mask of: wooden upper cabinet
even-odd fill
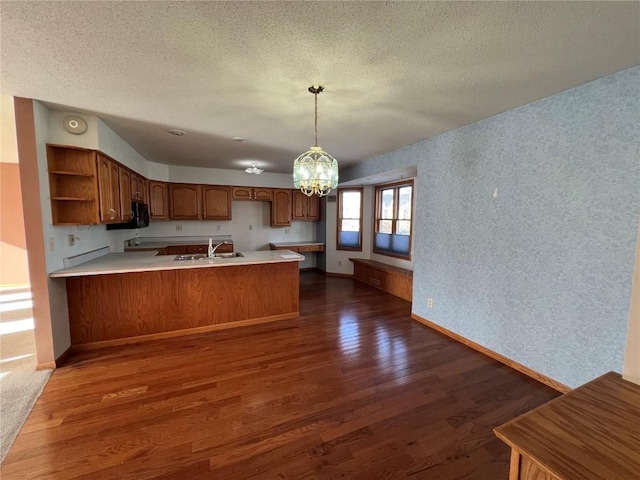
[[[116,223],[120,222],[120,203],[119,168],[117,163],[104,155],[97,153],[98,188],[100,219],[100,223]]]
[[[119,166],[119,186],[120,190],[119,209],[120,220],[123,222],[129,222],[132,218],[132,211],[131,207],[132,199],[131,187],[132,181],[132,172],[126,168]]]
[[[307,197],[307,220],[312,221],[319,221],[321,217],[320,210],[320,197],[315,195],[311,197]]]
[[[271,216],[271,226],[291,226],[292,195],[292,191],[289,189],[273,189],[273,196]]]
[[[320,198],[315,195],[309,197],[299,190],[293,190],[292,193],[293,198],[292,215],[292,220],[320,221]]]
[[[168,184],[165,182],[149,181],[149,201],[150,215],[152,220],[169,220],[168,201]]]
[[[228,186],[202,185],[203,211],[202,218],[208,220],[231,220],[231,204],[232,188]]]
[[[140,176],[141,180],[141,199],[142,203],[149,205],[149,181],[145,178]]]
[[[200,185],[192,184],[169,183],[169,201],[170,209],[169,211],[171,219],[188,219],[197,220],[202,218],[201,211],[201,202],[202,204],[201,194],[202,190]]]
[[[269,201],[273,200],[273,188],[257,187],[247,187],[234,186],[232,189],[232,200],[248,200]]]
[[[131,201],[149,202],[148,181],[144,178],[101,152],[79,147],[47,144],[47,156],[52,208],[53,225],[86,225],[120,223],[131,221]],[[166,183],[164,184],[165,195],[160,197],[163,201],[159,208],[167,219]]]
[[[100,223],[96,152],[87,149],[54,145],[47,145],[47,155],[52,213],[52,220],[54,225],[88,225]]]
[[[307,216],[307,196],[299,190],[292,190],[292,199],[293,203],[292,208],[292,219],[297,220],[306,220]]]
[[[253,200],[253,191],[252,187],[246,187],[232,186],[232,200]]]
[[[147,197],[148,181],[139,175],[134,172],[131,172],[131,199],[138,202],[147,203]]]
[[[273,188],[255,187],[253,189],[254,196],[254,200],[263,201],[272,201],[273,199]]]

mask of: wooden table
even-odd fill
[[[512,448],[510,475],[511,480],[640,480],[640,386],[622,379],[618,373],[610,372],[495,429],[495,434]]]

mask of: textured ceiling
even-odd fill
[[[319,144],[346,166],[530,102],[640,63],[640,2],[115,2],[0,2],[1,89],[4,94],[39,99],[56,108],[95,113],[146,158],[160,163],[239,169],[254,163],[270,172],[290,172],[293,159],[313,144],[313,97],[306,88],[319,83],[327,89],[319,97]],[[165,132],[172,127],[189,132],[178,138]],[[233,136],[245,137],[249,143],[234,142]]]

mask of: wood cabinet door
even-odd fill
[[[100,223],[116,223],[120,221],[119,202],[119,178],[118,165],[110,159],[100,154],[97,154],[98,188],[98,192],[100,219]]]
[[[292,190],[293,205],[292,208],[292,220],[306,220],[307,216],[307,196],[299,190]]]
[[[273,196],[271,216],[271,226],[290,226],[291,224],[292,191],[289,189],[273,189]]]
[[[183,248],[185,248],[185,253],[188,254],[207,254],[208,252],[208,244],[203,244],[201,245],[187,245]]]
[[[132,218],[132,211],[131,207],[132,199],[131,187],[132,179],[132,172],[122,167],[119,167],[119,186],[120,190],[119,209],[121,221],[126,222],[130,221]]]
[[[145,204],[149,205],[149,181],[143,177],[139,177],[140,179],[140,201]]]
[[[255,187],[253,190],[253,196],[254,200],[263,201],[273,201],[273,189],[269,188]]]
[[[253,197],[253,192],[251,187],[246,187],[232,186],[232,196],[233,200],[251,200]]]
[[[131,176],[131,198],[133,201],[137,201],[141,202],[146,203],[146,196],[144,193],[144,184],[147,182],[143,178],[132,171]]]
[[[307,220],[312,221],[319,221],[321,216],[320,213],[320,197],[314,195],[307,198]]]
[[[110,175],[109,177],[111,194],[110,197],[111,205],[110,209],[115,212],[114,216],[114,220],[109,223],[120,223],[120,185],[119,168],[118,164],[114,161],[110,160],[109,171],[110,169]]]
[[[214,220],[231,220],[231,188],[227,186],[221,186],[206,185],[202,186],[203,194],[203,219]]]
[[[169,193],[170,219],[188,219],[197,220],[201,218],[201,185],[185,184],[169,183]]]
[[[169,216],[168,207],[168,185],[166,182],[150,181],[149,184],[149,203],[151,219],[156,220],[168,220]]]

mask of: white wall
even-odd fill
[[[261,187],[292,188],[293,183],[291,174],[278,174],[265,172],[259,175],[248,174],[241,170],[237,171],[233,170],[191,167],[169,166],[169,181],[177,183],[194,183],[226,185],[256,186]]]
[[[108,127],[101,119],[97,119],[98,137],[98,150],[111,157],[144,177],[148,177],[148,161]]]
[[[48,123],[50,135],[49,143],[64,145],[71,145],[91,149],[98,149],[99,145],[98,136],[98,118],[93,115],[80,114],[63,111],[51,110],[47,109],[48,113]],[[80,117],[87,122],[87,130],[84,134],[78,135],[67,132],[64,128],[63,124],[64,118],[70,115]]]

